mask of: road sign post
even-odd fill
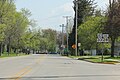
[[[80,55],[80,51],[81,43],[78,43],[78,55]]]
[[[102,55],[101,60],[103,63],[104,57],[103,58],[104,55],[104,43],[109,42],[109,34],[98,33],[97,36],[97,42],[102,43]]]
[[[104,59],[103,55],[104,57],[104,43],[102,41],[102,55],[101,59],[102,63]]]

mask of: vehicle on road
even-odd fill
[[[59,54],[56,52],[49,52],[49,54]]]

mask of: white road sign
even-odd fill
[[[109,42],[109,34],[105,34],[99,33],[97,35],[97,42]]]
[[[81,45],[81,43],[78,43],[79,48]]]

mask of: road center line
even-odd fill
[[[23,76],[30,72],[31,70],[32,72],[32,68],[29,68],[29,69],[25,71],[14,80],[19,80],[19,79],[23,77],[21,76]]]
[[[38,64],[45,59],[45,56],[41,56],[35,60],[35,65],[31,65],[27,66],[14,75],[15,77],[15,79],[13,80],[19,80],[24,76],[30,72],[31,72],[34,66]]]

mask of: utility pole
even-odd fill
[[[68,36],[69,38],[68,30],[68,26],[69,18],[72,16],[63,16],[66,20],[66,27],[67,39],[67,54],[69,50],[68,46],[69,48],[68,41]]]
[[[75,26],[76,30],[75,33],[76,31],[75,36],[75,46],[76,44],[75,55],[77,56],[78,55],[77,52],[78,51],[77,46],[78,46],[77,43],[78,43],[77,40],[78,36],[77,38],[77,33],[78,21],[78,3],[80,3],[80,1],[76,0],[73,2],[75,3],[76,11],[75,17],[76,19],[76,28]]]
[[[62,26],[62,43],[61,47],[64,48],[64,27],[65,27],[64,24],[60,25],[61,28]],[[62,49],[62,53],[63,55],[63,51]]]

